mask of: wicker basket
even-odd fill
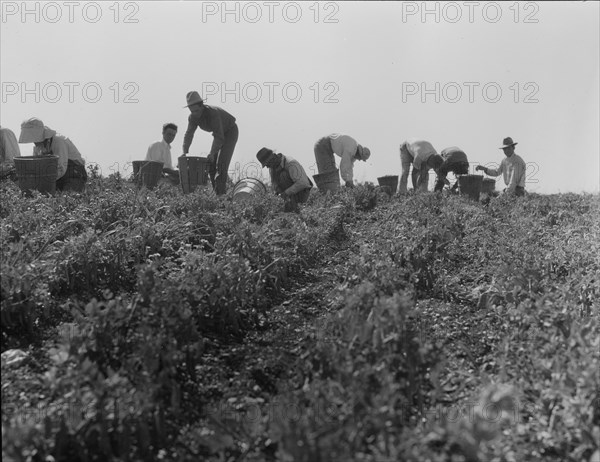
[[[395,194],[397,190],[398,186],[398,179],[399,179],[398,175],[386,175],[388,176],[378,177],[377,179],[380,186],[384,187],[389,187],[391,192],[390,194]]]
[[[155,161],[142,161],[132,161],[133,167],[134,181],[139,189],[143,186],[149,189],[152,189],[157,186],[162,175],[163,163]]]
[[[178,158],[178,166],[180,174],[180,181],[184,195],[193,192],[199,185],[204,186],[208,184],[208,176],[210,163],[206,157],[182,156]]]
[[[53,194],[56,190],[56,184],[58,173],[58,156],[24,156],[14,158],[17,180],[19,186],[22,191],[29,193],[34,189],[42,193],[48,193]]]
[[[320,191],[325,192],[329,191],[334,192],[339,190],[340,188],[339,170],[337,168],[331,171],[314,175],[313,176],[316,185]]]
[[[493,194],[493,193],[495,189],[495,180],[490,178],[484,178],[482,182],[482,185],[481,192],[489,195]]]
[[[465,195],[474,200],[478,201],[482,188],[483,175],[462,175],[458,177],[459,187],[459,191],[461,195]]]

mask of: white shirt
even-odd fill
[[[162,162],[163,164],[163,168],[173,169],[172,165],[171,156],[171,152],[170,145],[163,140],[161,140],[150,145],[147,152],[146,159],[147,160]]]
[[[80,153],[72,141],[68,138],[59,134],[55,134],[52,138],[49,146],[34,146],[33,151],[33,155],[36,156],[53,155],[58,156],[58,164],[57,179],[61,178],[66,174],[69,159],[85,167],[85,162]]]
[[[509,157],[505,157],[502,161],[498,169],[489,168],[484,172],[491,176],[497,176],[502,174],[504,181],[507,186],[507,192],[514,192],[517,186],[525,188],[526,172],[526,165],[523,159],[518,154],[513,154]]]
[[[413,160],[413,167],[419,171],[423,162],[426,162],[431,155],[437,154],[436,150],[429,142],[422,140],[411,139],[404,142],[402,146],[406,146],[406,151],[412,156]]]
[[[340,166],[340,174],[343,180],[347,182],[353,180],[353,166],[356,159],[355,155],[357,150],[358,142],[348,135],[332,134],[330,136],[332,151],[337,155],[341,157]]]

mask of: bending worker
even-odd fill
[[[412,163],[412,183],[414,191],[428,191],[429,169],[434,169],[439,167],[441,163],[439,156],[433,157],[438,154],[434,147],[428,141],[413,139],[403,142],[400,146],[400,157],[402,170],[399,188],[400,193],[407,193],[407,184],[410,168]]]
[[[301,164],[292,158],[264,147],[258,151],[256,156],[263,167],[268,167],[271,180],[275,193],[282,196],[286,202],[285,211],[291,211],[298,212],[298,203],[304,203],[308,200],[311,189],[313,185]]]
[[[469,163],[466,154],[459,147],[450,147],[442,150],[441,155],[435,155],[441,158],[437,160],[437,163],[442,162],[440,166],[437,170],[437,178],[434,191],[442,191],[445,184],[450,184],[446,178],[451,171],[455,176],[468,174],[469,170]],[[458,177],[457,180],[451,189],[455,191],[458,187]]]
[[[338,155],[341,159],[339,168],[342,179],[347,187],[353,187],[353,167],[356,160],[366,161],[371,155],[370,150],[366,147],[361,146],[355,139],[347,135],[332,134],[319,139],[314,146],[315,157],[319,174],[329,172],[336,169],[334,154]]]
[[[56,188],[58,190],[67,190],[82,191],[87,178],[87,173],[85,169],[85,162],[80,153],[72,141],[68,138],[47,127],[39,118],[32,118],[21,123],[21,131],[19,139],[19,143],[34,143],[33,156],[58,156],[58,162]]]

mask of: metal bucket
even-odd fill
[[[233,192],[233,200],[238,202],[250,199],[259,195],[265,194],[267,190],[266,186],[259,180],[254,178],[246,178],[238,181],[234,187]]]
[[[391,191],[391,194],[395,194],[397,190],[398,186],[398,182],[399,176],[397,175],[386,175],[388,176],[378,177],[377,179],[380,186],[385,187],[389,187]]]
[[[178,158],[178,165],[180,176],[180,181],[184,195],[193,192],[199,185],[203,186],[208,184],[208,178],[210,163],[206,157],[182,156]]]
[[[15,157],[14,160],[17,178],[17,182],[21,190],[30,193],[33,189],[43,193],[55,193],[58,173],[58,156],[24,156],[22,157]]]
[[[143,160],[145,161],[132,161],[133,167],[134,181],[138,188],[144,186],[151,190],[156,187],[162,175],[163,163],[161,162]]]
[[[340,190],[340,184],[339,171],[336,167],[336,169],[331,171],[314,175],[313,176],[316,185],[320,191],[325,192],[329,191],[334,192]]]
[[[488,178],[484,178],[482,182],[482,185],[481,192],[487,194],[493,194],[493,193],[495,189],[495,185],[496,181],[494,179]]]
[[[459,191],[461,195],[465,195],[474,200],[478,201],[482,189],[483,175],[462,175],[458,177],[459,187]]]

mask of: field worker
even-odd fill
[[[21,131],[19,139],[19,143],[34,143],[33,156],[46,156],[53,155],[58,157],[58,163],[56,187],[57,190],[75,190],[80,191],[83,185],[87,180],[87,174],[85,168],[85,162],[80,153],[72,141],[68,138],[47,127],[39,118],[32,118],[21,123]]]
[[[12,177],[15,171],[14,158],[21,156],[19,146],[15,134],[9,129],[0,126],[0,178]]]
[[[407,193],[407,184],[410,168],[412,163],[412,183],[414,191],[428,191],[429,169],[438,168],[440,164],[440,158],[429,159],[438,153],[433,146],[428,141],[413,139],[403,142],[400,146],[400,156],[402,171],[399,188],[400,193]]]
[[[226,193],[228,176],[228,170],[238,138],[238,128],[235,117],[219,107],[206,105],[197,91],[189,91],[186,96],[187,106],[191,113],[188,119],[188,126],[184,136],[183,151],[184,156],[188,153],[197,127],[213,134],[213,141],[208,158],[210,163],[209,174],[213,188],[219,196]]]
[[[441,159],[441,165],[436,169],[437,178],[434,191],[442,191],[445,184],[450,184],[446,178],[448,173],[452,172],[455,176],[468,174],[469,170],[469,163],[466,154],[459,147],[450,147],[442,150],[441,155],[435,155],[440,158],[433,161],[439,163]],[[451,189],[455,191],[458,187],[458,178],[457,180]]]
[[[175,138],[178,127],[173,123],[164,123],[162,131],[162,140],[154,143],[149,146],[145,160],[163,162],[163,172],[173,183],[178,184],[179,182],[179,171],[173,168],[171,153],[171,144]]]
[[[505,157],[502,161],[498,169],[488,168],[480,165],[476,166],[476,170],[483,170],[485,174],[496,177],[502,174],[506,186],[505,193],[518,196],[524,196],[525,192],[526,169],[526,165],[523,159],[515,153],[515,146],[518,142],[514,142],[510,136],[503,139],[503,145],[499,149],[503,150]]]
[[[268,167],[272,184],[274,188],[275,193],[282,196],[286,202],[285,211],[291,211],[298,212],[298,203],[304,203],[308,200],[311,189],[313,185],[301,164],[292,158],[264,147],[258,151],[256,156],[263,167]]]
[[[334,154],[338,155],[341,159],[339,168],[342,179],[347,187],[353,187],[353,168],[356,160],[367,161],[371,154],[369,149],[358,144],[355,139],[347,135],[331,134],[318,140],[314,146],[314,152],[317,165],[318,173],[325,173],[336,169]]]

